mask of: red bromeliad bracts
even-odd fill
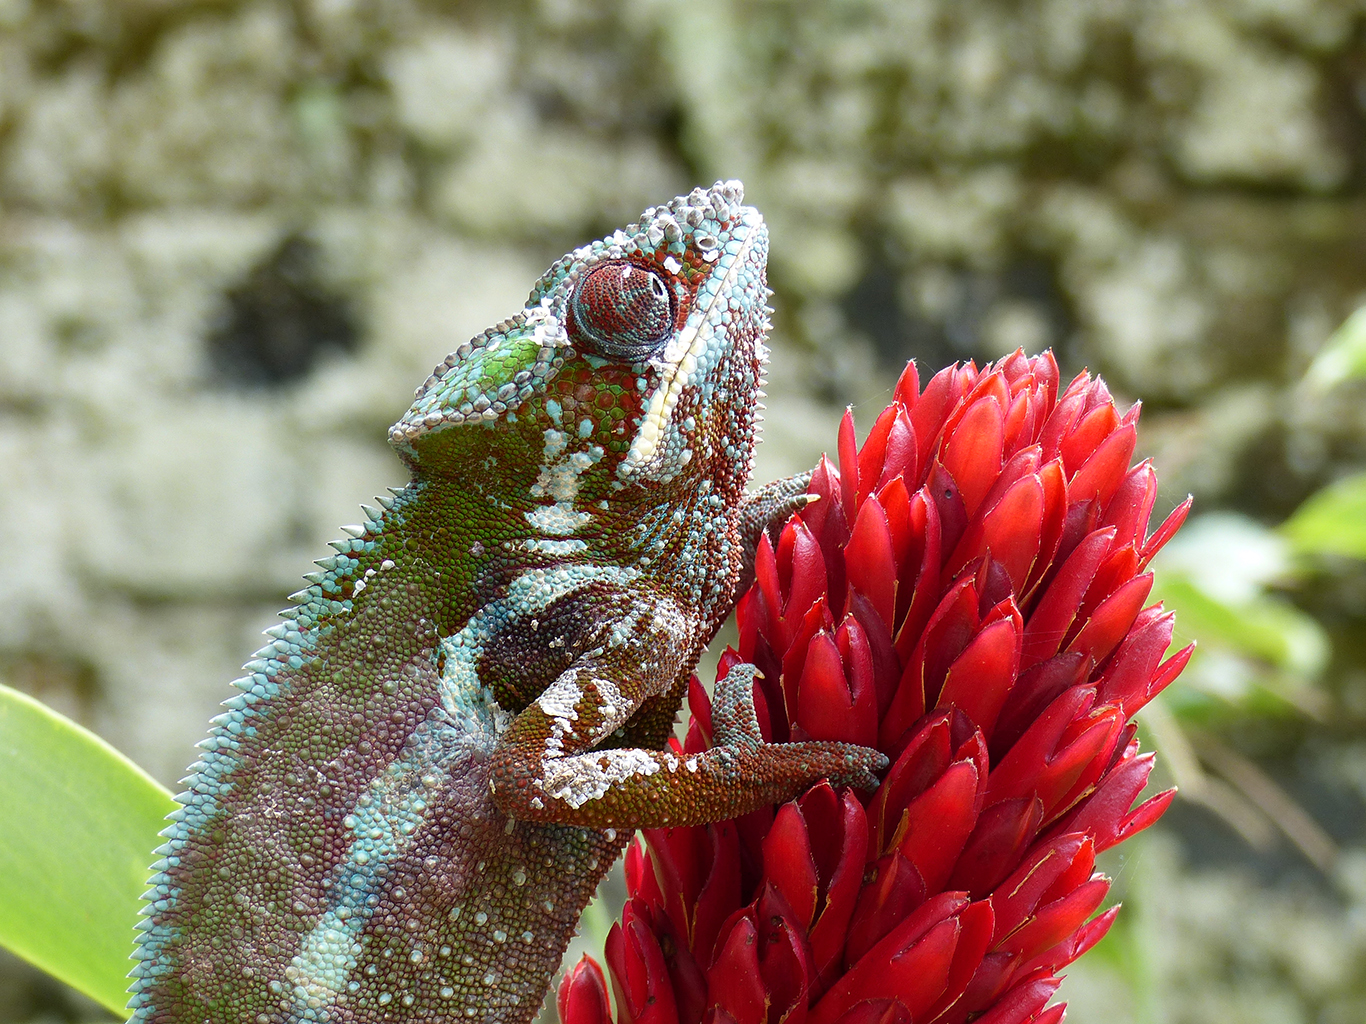
[[[1144,568],[1186,517],[1188,499],[1152,535],[1146,532],[1158,485],[1148,461],[1132,467],[1138,406],[1121,416],[1103,382],[1082,373],[1059,395],[1055,359],[1016,354],[992,367],[955,366],[938,373],[922,392],[912,364],[860,450],[850,414],[840,427],[839,470],[823,459],[809,489],[820,497],[758,550],[755,585],[737,606],[741,650],[725,652],[719,675],[741,660],[759,666],[754,703],[765,741],[834,740],[879,747],[893,763],[871,797],[819,784],[794,801],[713,825],[648,831],[627,850],[628,902],[605,947],[620,1024],[1057,1024],[1064,1007],[1047,1005],[1063,968],[1104,936],[1118,908],[1088,921],[1107,893],[1108,880],[1093,871],[1095,855],[1155,822],[1172,799],[1170,790],[1130,809],[1152,770],[1152,755],[1140,755],[1130,718],[1185,667],[1190,647],[1163,661],[1173,633],[1173,616],[1144,604],[1153,580]],[[558,996],[562,1024],[607,1024],[611,1019],[602,971],[586,957],[565,977]],[[710,702],[694,678],[686,754],[710,746]]]

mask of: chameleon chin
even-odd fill
[[[524,308],[459,347],[434,370],[388,438],[413,477],[340,540],[248,665],[189,772],[147,893],[130,1005],[135,1023],[464,1020],[514,1024],[534,1018],[582,909],[635,827],[707,823],[793,796],[817,778],[869,787],[885,760],[874,750],[835,743],[765,744],[754,719],[751,666],[736,667],[715,697],[713,749],[683,758],[665,749],[693,665],[733,605],[761,532],[803,505],[806,477],[787,479],[748,494],[767,351],[766,227],[732,180],[647,210],[635,224],[560,258],[534,286]]]

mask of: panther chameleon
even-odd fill
[[[430,376],[388,438],[413,477],[334,546],[246,668],[190,769],[146,895],[130,1004],[136,1024],[459,1020],[519,1024],[535,1016],[582,910],[635,828],[705,823],[791,797],[819,777],[870,788],[886,760],[873,749],[828,742],[764,743],[754,714],[752,666],[736,666],[717,688],[712,748],[690,756],[667,747],[692,668],[737,599],[761,533],[803,506],[806,476],[746,493],[758,432],[769,320],[766,225],[733,180],[649,208],[635,224],[560,258],[536,284],[524,309],[457,348]]]

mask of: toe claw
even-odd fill
[[[879,751],[865,747],[851,746],[846,748],[844,759],[848,769],[838,774],[838,778],[832,776],[831,781],[839,785],[845,785],[864,790],[876,790],[881,782],[876,773],[883,771],[889,764],[888,758]]]

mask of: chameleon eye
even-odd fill
[[[571,299],[571,308],[575,326],[602,355],[633,360],[649,357],[670,333],[673,323],[674,306],[670,289],[659,274],[629,262],[615,262],[596,267],[579,283]]]

